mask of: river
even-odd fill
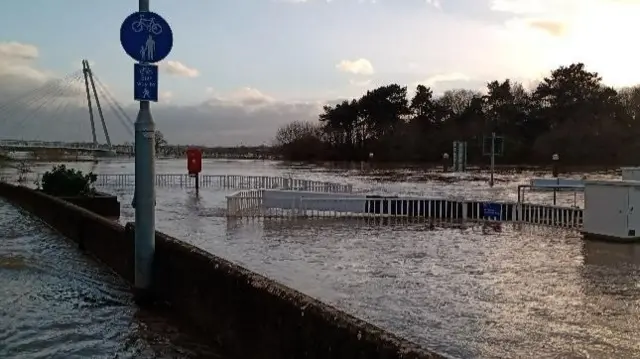
[[[640,246],[584,242],[577,233],[529,227],[520,230],[507,225],[501,233],[485,234],[479,229],[428,228],[420,225],[385,225],[337,220],[293,221],[271,220],[249,221],[231,221],[224,217],[225,191],[202,189],[198,195],[192,189],[157,188],[157,228],[181,239],[275,279],[453,358],[640,358],[640,344],[635,335],[640,329],[640,291],[637,278],[640,270]],[[267,161],[240,161],[206,160],[203,165],[205,174],[281,175],[354,184],[355,191],[373,191],[381,193],[515,200],[517,186],[526,182],[532,174],[499,175],[495,188],[489,189],[485,180],[468,174],[466,180],[455,180],[446,176],[437,179],[415,171],[393,171],[393,181],[387,181],[389,173],[362,173],[358,170],[332,170],[309,166],[295,166]],[[95,164],[79,163],[69,165],[98,173],[133,173],[133,164],[125,161],[112,161]],[[132,188],[110,188],[122,201],[122,222],[134,220],[131,206]],[[157,173],[185,173],[185,160],[165,160],[157,162]],[[559,199],[560,203],[571,205],[574,197],[563,193]],[[549,201],[550,195],[532,195],[530,200]],[[33,169],[41,173],[51,165]]]
[[[215,353],[193,341],[174,326],[155,313],[139,309],[135,306],[127,284],[112,272],[80,252],[73,244],[30,215],[0,199],[0,358],[31,359],[41,358],[54,359],[85,358],[192,358],[215,357]]]

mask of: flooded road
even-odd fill
[[[531,227],[522,229],[506,226],[501,233],[484,234],[480,229],[429,229],[424,226],[403,224],[387,225],[331,219],[286,221],[278,220],[228,221],[224,213],[226,191],[203,188],[197,196],[192,189],[157,188],[157,228],[181,239],[261,273],[454,358],[640,358],[640,343],[635,336],[640,330],[640,246],[584,242],[577,233]],[[509,200],[515,200],[517,185],[527,183],[531,174],[499,176],[496,187],[489,189],[485,181],[469,177],[467,181],[423,180],[417,173],[398,173],[395,182],[381,182],[379,178],[352,170],[328,171],[320,168],[287,166],[267,161],[206,161],[203,165],[205,173],[284,176],[354,184],[355,191],[372,191],[380,193]],[[123,222],[133,220],[132,188],[108,188],[121,197]],[[98,163],[93,169],[97,173],[133,173],[133,164],[126,162]],[[185,173],[184,160],[158,162],[157,173]],[[531,194],[531,200],[549,203],[550,195]],[[559,203],[570,204],[574,196],[559,194]],[[88,171],[90,164],[79,164],[75,166]]]
[[[27,359],[36,358],[59,359],[82,358],[190,358],[215,357],[213,352],[190,341],[174,327],[153,313],[142,311],[136,308],[126,283],[110,271],[77,250],[73,243],[61,237],[36,219],[0,199],[0,359]]]

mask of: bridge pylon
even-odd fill
[[[82,60],[83,72],[89,112],[89,116],[91,127],[93,144],[96,148],[99,146],[97,139],[91,94],[93,95],[98,113],[109,151],[112,151],[113,149],[100,102],[96,88],[92,72],[88,60]]]

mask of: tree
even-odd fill
[[[164,135],[161,131],[157,130],[155,130],[155,147],[157,150],[162,148],[167,145],[168,145],[168,143]]]
[[[619,91],[604,85],[598,73],[587,70],[584,64],[576,63],[554,69],[530,91],[509,78],[487,82],[486,93],[465,89],[449,90],[438,97],[430,87],[418,85],[413,96],[408,99],[407,88],[396,84],[390,84],[366,91],[361,97],[343,101],[333,106],[325,106],[317,124],[295,122],[279,129],[276,136],[277,150],[284,158],[338,160],[363,160],[372,151],[377,160],[440,162],[442,153],[450,151],[452,140],[465,140],[469,145],[468,157],[471,163],[487,161],[481,154],[482,138],[496,132],[505,137],[505,155],[502,160],[515,164],[548,162],[552,153],[560,153],[564,163],[635,164],[640,161],[634,154],[640,152],[640,141],[635,140],[640,133],[640,87],[625,88]]]
[[[299,121],[295,121],[278,129],[275,139],[275,146],[285,158],[293,160],[314,160],[323,146],[322,140],[320,138],[322,132],[318,126],[309,122]]]

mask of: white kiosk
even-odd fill
[[[623,180],[628,180],[639,181],[640,179],[640,167],[621,167],[622,179]]]
[[[623,241],[633,241],[640,240],[640,180],[610,180],[608,181],[585,181],[584,194],[583,234],[587,237]]]

